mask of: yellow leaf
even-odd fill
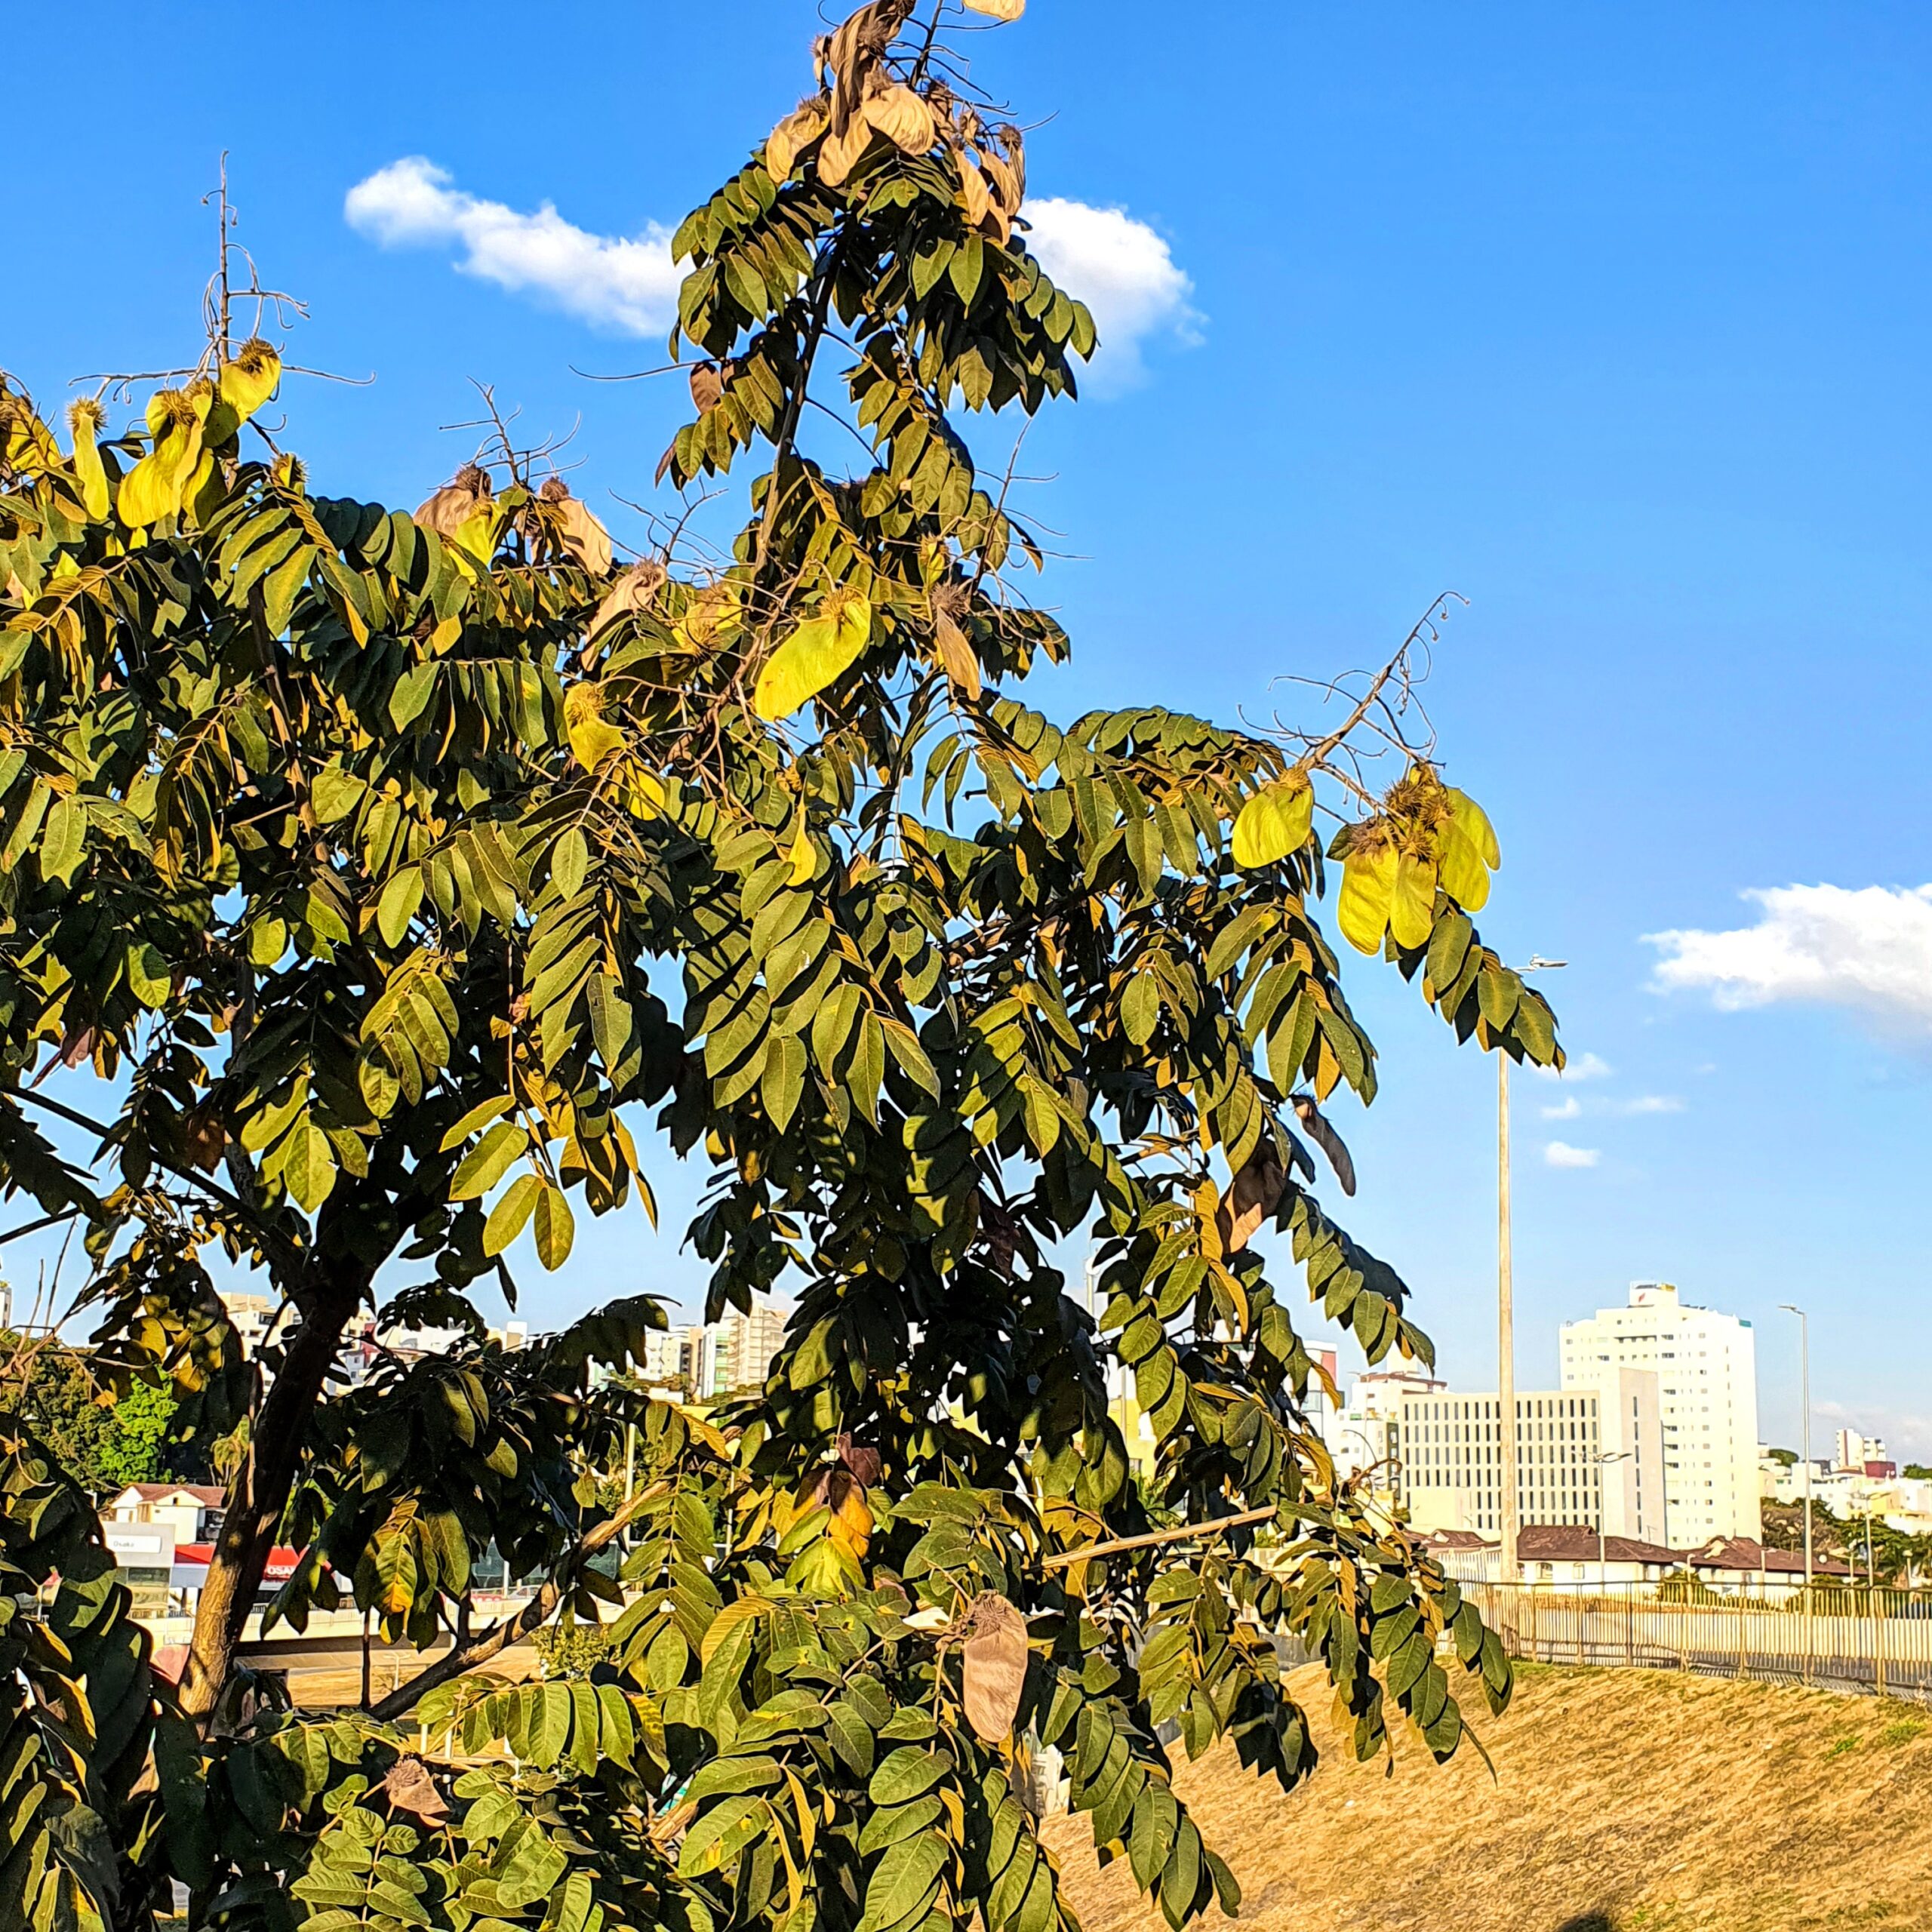
[[[1304,844],[1311,830],[1314,796],[1312,787],[1305,776],[1297,773],[1255,794],[1245,803],[1235,822],[1231,843],[1235,863],[1246,869],[1278,862]]]
[[[1010,23],[1021,18],[1025,9],[1026,0],[963,0],[963,4],[970,10],[989,17],[1000,22]]]
[[[787,717],[832,683],[859,659],[869,637],[872,611],[869,600],[853,597],[829,603],[826,611],[799,624],[771,655],[760,672],[754,694],[754,709],[760,717],[771,722]]]
[[[233,358],[223,365],[220,383],[220,399],[234,414],[236,427],[249,419],[273,395],[282,371],[279,356],[274,347],[260,337],[251,337],[243,344]]]
[[[1398,859],[1389,905],[1389,925],[1398,946],[1410,951],[1426,945],[1432,928],[1437,866],[1432,860],[1403,851]]]
[[[1380,844],[1358,847],[1350,851],[1345,860],[1343,879],[1337,900],[1337,924],[1344,937],[1361,952],[1372,954],[1380,948],[1389,920],[1397,867],[1397,855],[1392,845]]]
[[[603,690],[600,684],[586,681],[573,685],[565,694],[565,734],[575,759],[586,771],[595,771],[611,753],[623,748],[626,742],[624,733],[602,718]]]
[[[808,832],[804,820],[801,814],[795,836],[789,851],[791,878],[795,884],[808,882],[817,869],[817,852]]]

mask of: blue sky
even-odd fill
[[[1115,325],[1088,401],[1051,412],[1026,446],[1035,509],[1066,552],[1043,587],[1074,633],[1076,662],[1041,687],[1053,709],[1153,699],[1224,717],[1267,709],[1278,675],[1325,675],[1383,656],[1439,591],[1463,592],[1426,694],[1451,770],[1497,820],[1506,864],[1484,931],[1508,954],[1571,959],[1551,986],[1572,1054],[1607,1072],[1516,1089],[1520,1374],[1554,1379],[1555,1327],[1654,1275],[1758,1324],[1764,1432],[1795,1439],[1796,1343],[1781,1300],[1811,1309],[1817,1431],[1850,1419],[1930,1460],[1932,966],[1927,661],[1932,15],[1907,5],[1232,5],[1191,15],[1139,0],[1035,0],[1025,20],[971,42],[978,75],[1031,122],[1030,185],[1066,277]],[[538,438],[577,424],[575,481],[623,534],[677,414],[670,391],[582,380],[661,360],[660,241],[804,90],[814,9],[792,0],[706,6],[423,5],[261,18],[242,44],[214,8],[92,7],[85,50],[57,10],[15,23],[16,66],[51,83],[17,92],[13,205],[32,211],[33,299],[8,300],[0,358],[51,402],[72,376],[192,359],[214,229],[202,203],[221,151],[263,276],[309,303],[290,357],[375,383],[287,385],[290,434],[322,489],[414,504],[469,453],[478,379]],[[1358,998],[1383,1048],[1384,1096],[1348,1133],[1364,1178],[1352,1223],[1410,1275],[1453,1380],[1493,1386],[1494,1077],[1398,984],[1367,969]],[[567,1275],[531,1292],[538,1319],[615,1291],[688,1291],[672,1183],[664,1235],[586,1229]]]

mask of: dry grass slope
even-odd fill
[[[1512,1712],[1481,1730],[1499,1774],[1494,1785],[1473,1752],[1439,1770],[1416,1745],[1400,1750],[1392,1779],[1380,1761],[1359,1766],[1339,1747],[1318,1672],[1303,1671],[1293,1680],[1314,1721],[1324,1763],[1311,1784],[1290,1798],[1247,1777],[1228,1752],[1179,1770],[1177,1786],[1244,1888],[1241,1922],[1263,1932],[1798,1932],[1857,1926],[1932,1932],[1932,1713],[1894,1703],[1660,1673],[1524,1668]],[[1164,1924],[1139,1900],[1124,1862],[1098,1870],[1084,1821],[1063,1817],[1049,1832],[1087,1932],[1150,1932]]]

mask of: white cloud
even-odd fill
[[[635,238],[601,236],[574,226],[547,201],[531,214],[457,189],[448,172],[420,155],[399,159],[353,186],[345,198],[344,214],[350,226],[387,248],[455,244],[458,269],[515,293],[531,293],[599,328],[632,335],[654,333],[667,327],[674,314],[680,274],[670,251],[671,230],[651,222]]]
[[[1663,952],[1653,982],[1663,989],[1708,989],[1719,1008],[1734,1010],[1780,1002],[1805,1002],[1848,1007],[1890,1032],[1932,1035],[1932,887],[1850,888],[1823,884],[1753,891],[1743,895],[1763,908],[1756,924],[1728,931],[1676,930],[1645,936]]]
[[[1583,1112],[1582,1103],[1576,1095],[1567,1095],[1559,1104],[1543,1106],[1540,1112],[1545,1120],[1562,1120],[1578,1118]]]
[[[670,252],[671,229],[651,221],[635,237],[603,236],[571,224],[547,201],[530,213],[458,189],[450,172],[419,155],[395,161],[354,186],[345,197],[344,213],[349,226],[384,248],[454,247],[457,269],[514,293],[533,294],[599,328],[628,334],[652,334],[669,325],[682,272]],[[1143,344],[1162,333],[1191,341],[1198,318],[1188,304],[1192,285],[1156,231],[1118,208],[1101,208],[1062,197],[1044,197],[1026,202],[1029,245],[1056,281],[1088,305],[1101,343],[1093,369],[1098,386],[1120,388],[1140,377]]]
[[[1592,1051],[1569,1057],[1565,1067],[1561,1070],[1539,1065],[1531,1069],[1541,1077],[1571,1083],[1608,1077],[1613,1070],[1610,1065]]]
[[[1611,1110],[1621,1115],[1636,1116],[1675,1114],[1684,1111],[1684,1102],[1675,1097],[1660,1095],[1646,1095],[1614,1103]]]
[[[1553,1168],[1574,1169],[1592,1168],[1598,1165],[1601,1158],[1601,1150],[1574,1146],[1560,1140],[1553,1140],[1545,1145],[1544,1156],[1546,1164]]]
[[[1086,303],[1094,316],[1100,343],[1094,370],[1102,386],[1121,386],[1137,379],[1143,372],[1141,346],[1147,340],[1164,334],[1191,342],[1199,318],[1189,305],[1193,285],[1173,260],[1168,245],[1153,229],[1118,208],[1102,208],[1057,196],[1026,200],[1023,213],[1031,229],[1027,244],[1055,282]]]

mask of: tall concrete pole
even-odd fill
[[[1512,1583],[1521,1580],[1518,1550],[1519,1522],[1513,1321],[1513,1289],[1510,1185],[1509,1060],[1507,1054],[1498,1050],[1499,1272],[1499,1452],[1501,1494],[1500,1575],[1503,1581]]]

